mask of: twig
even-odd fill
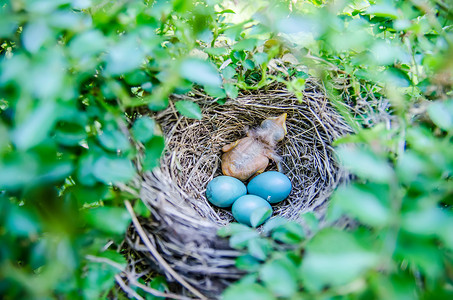
[[[132,217],[132,221],[138,233],[147,247],[150,252],[153,256],[167,272],[169,272],[173,277],[176,280],[188,290],[201,299],[209,299],[205,296],[186,281],[177,273],[173,269],[163,258],[152,244],[146,234],[139,222],[137,218],[129,201],[126,200],[125,203],[127,209]]]
[[[191,298],[187,297],[171,293],[165,293],[149,287],[136,281],[131,281],[131,285],[132,284],[149,293],[157,297],[162,297],[175,299],[180,300],[184,300],[193,299]]]
[[[109,259],[103,257],[99,257],[91,255],[86,255],[85,258],[90,261],[100,263],[104,263],[109,265],[120,271],[124,271],[124,267],[120,264],[113,261]]]
[[[116,274],[114,278],[123,290],[130,295],[139,300],[146,300],[142,297],[136,292],[131,288],[124,282],[119,274]]]

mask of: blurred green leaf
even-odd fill
[[[34,179],[38,172],[39,165],[36,156],[28,153],[15,152],[5,156],[0,162],[0,166],[1,170],[0,175],[0,189],[16,189],[28,184]]]
[[[205,86],[204,89],[206,93],[210,96],[214,97],[215,98],[222,98],[220,99],[226,98],[226,91],[223,89],[219,87],[211,86]]]
[[[258,238],[259,234],[255,231],[241,231],[232,235],[229,241],[230,247],[237,249],[240,249],[245,247],[251,239]]]
[[[258,238],[256,239],[251,239],[248,243],[247,248],[249,253],[256,259],[264,261],[267,257],[269,253],[272,249],[271,244],[268,240]]]
[[[194,58],[190,58],[185,60],[181,63],[180,72],[182,77],[193,82],[201,85],[220,86],[222,82],[218,72],[216,68],[212,63],[199,59]]]
[[[83,279],[84,284],[83,295],[85,299],[99,299],[104,292],[114,286],[115,282],[114,277],[118,271],[109,266],[105,264],[91,263]]]
[[[397,10],[393,5],[389,4],[377,4],[375,5],[371,5],[366,11],[367,14],[374,15],[378,17],[385,17],[393,19],[397,19],[399,14]]]
[[[366,249],[364,244],[358,241],[353,234],[335,229],[328,228],[320,231],[306,246],[306,253],[300,270],[305,287],[312,291],[319,291],[326,286],[338,286],[346,284],[352,281],[371,268],[377,265],[379,256],[371,250]]]
[[[164,292],[168,289],[167,283],[164,276],[155,276],[150,283],[150,287],[159,291]],[[146,295],[146,300],[153,300],[166,299],[162,297],[157,297],[149,294]]]
[[[253,211],[251,215],[250,220],[252,227],[256,227],[260,225],[265,221],[271,216],[273,211],[272,208],[261,207]]]
[[[142,202],[144,201],[138,200],[137,200],[134,205],[134,211],[136,214],[146,218],[150,217],[151,213],[150,209]]]
[[[389,182],[392,180],[393,174],[392,170],[388,163],[382,158],[373,153],[369,150],[364,148],[354,147],[350,147],[348,148],[341,148],[337,149],[338,156],[345,167],[354,173],[364,178],[376,181],[377,182]]]
[[[85,213],[85,219],[87,223],[91,226],[104,232],[110,234],[124,234],[125,230],[130,225],[131,218],[128,212],[125,208],[115,207],[98,207],[96,208],[88,209]]]
[[[287,223],[277,226],[272,229],[272,238],[278,241],[288,244],[296,244],[300,242],[305,238],[305,234],[303,229],[301,225],[297,223],[293,222],[287,222]]]
[[[38,20],[28,24],[24,27],[22,35],[23,43],[25,48],[30,52],[34,53],[38,51],[43,45],[46,41],[48,39],[52,36],[52,33],[48,26],[44,20]]]
[[[223,47],[218,47],[220,48],[204,48],[203,51],[209,54],[214,56],[218,56],[227,54],[227,49]]]
[[[453,131],[453,99],[445,102],[435,102],[431,104],[428,108],[428,113],[430,117],[433,121],[438,127],[448,131]]]
[[[224,291],[222,299],[225,300],[271,300],[276,299],[269,290],[257,284],[233,284]]]
[[[177,101],[175,104],[176,109],[183,115],[189,118],[200,120],[202,119],[202,115],[201,110],[197,103],[191,101],[181,100],[182,101]]]
[[[132,36],[124,36],[119,42],[114,45],[108,50],[108,54],[106,60],[107,65],[105,71],[110,75],[118,75],[129,72],[140,66],[143,62],[145,57],[143,51],[140,47],[135,41],[136,37]]]
[[[165,146],[165,141],[163,137],[161,136],[154,136],[151,140],[146,143],[147,148],[145,151],[145,155],[143,163],[143,167],[147,170],[151,170],[160,165],[160,158],[164,150]]]
[[[218,229],[217,234],[221,237],[225,237],[237,234],[237,233],[246,232],[254,232],[254,230],[248,226],[238,223],[229,223],[229,224],[225,226]]]
[[[356,184],[353,185],[340,187],[335,193],[332,200],[343,209],[348,214],[357,218],[361,223],[377,227],[381,227],[387,225],[390,220],[390,207],[381,202],[376,195],[370,191]],[[381,191],[381,195],[386,193]]]
[[[126,182],[132,179],[135,174],[135,170],[130,159],[113,157],[102,156],[94,162],[93,175],[99,180],[107,184],[114,182]]]
[[[75,146],[79,144],[83,140],[87,137],[87,134],[84,127],[80,124],[65,122],[60,122],[55,130],[55,140],[59,143],[63,145],[70,146]]]
[[[136,139],[143,143],[145,143],[150,140],[153,136],[155,132],[156,124],[156,122],[152,119],[149,117],[145,116],[135,120],[135,121],[132,128],[133,133]]]
[[[56,108],[54,103],[49,101],[50,102],[43,103],[31,113],[31,115],[21,124],[19,124],[13,133],[13,140],[16,146],[20,149],[25,150],[33,147],[37,145],[47,138],[56,120],[55,109]]]
[[[69,49],[70,55],[76,58],[81,59],[85,57],[89,58],[90,57],[96,55],[105,49],[107,45],[107,40],[104,36],[101,31],[97,30],[90,30],[75,36],[69,43]]]
[[[236,71],[234,67],[230,65],[227,65],[222,71],[222,73],[225,79],[231,79],[236,75]]]
[[[235,99],[238,97],[239,91],[237,87],[233,84],[229,83],[225,83],[224,86],[226,93],[230,98]]]
[[[41,230],[41,225],[40,221],[33,212],[23,207],[19,207],[12,205],[8,213],[6,224],[6,228],[8,232],[15,236],[22,237],[29,237],[36,236]]]
[[[240,256],[236,259],[235,264],[236,267],[241,270],[245,270],[249,272],[253,272],[258,270],[260,266],[260,261],[253,256],[248,254],[247,254]]]
[[[264,265],[259,271],[260,279],[264,282],[265,286],[269,289],[276,295],[280,297],[290,297],[294,295],[298,289],[297,276],[297,271],[296,267],[283,260],[271,260]]]
[[[129,141],[123,133],[118,130],[105,130],[98,136],[99,140],[104,147],[109,150],[114,151],[125,151],[130,150],[131,146]]]

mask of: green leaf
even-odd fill
[[[157,97],[153,95],[146,97],[143,100],[144,103],[148,103],[148,106],[151,111],[159,111],[164,109],[168,107],[169,102],[168,98]]]
[[[245,270],[248,272],[253,272],[258,270],[260,266],[260,262],[256,258],[251,255],[247,254],[240,256],[236,259],[235,264],[236,267],[241,270]]]
[[[90,57],[94,56],[98,54],[105,49],[107,45],[107,41],[106,39],[100,30],[95,29],[87,31],[75,36],[69,43],[69,54],[75,58],[79,59],[79,62],[86,62],[81,58],[86,57]]]
[[[233,84],[231,83],[225,83],[224,86],[226,93],[230,98],[235,99],[237,98],[239,93],[239,89]]]
[[[445,102],[435,102],[430,104],[428,108],[428,113],[431,119],[438,127],[447,131],[453,131],[453,100],[449,100]]]
[[[221,47],[217,48],[204,48],[203,51],[209,54],[214,56],[218,56],[223,55],[228,53],[228,50],[224,47]]]
[[[80,124],[73,123],[67,122],[63,122],[58,124],[58,126],[55,130],[55,140],[59,143],[63,145],[70,146],[75,146],[79,144],[83,140],[87,137],[87,134],[84,127]]]
[[[242,232],[254,232],[254,229],[253,229],[248,226],[238,223],[229,223],[229,224],[225,226],[218,229],[217,234],[221,237],[227,237]]]
[[[131,217],[128,212],[125,208],[113,207],[98,207],[90,209],[85,212],[85,219],[87,223],[91,226],[100,230],[108,234],[117,234],[119,235],[124,234],[131,221]]]
[[[268,54],[264,52],[258,52],[253,55],[253,57],[255,61],[258,65],[261,65],[268,62],[269,60]]]
[[[298,289],[297,276],[297,270],[295,266],[284,260],[273,260],[268,262],[259,270],[260,278],[264,283],[266,287],[270,290],[276,295],[280,297],[290,298],[292,296],[296,293]]]
[[[352,147],[347,148],[338,148],[337,151],[339,157],[344,166],[351,171],[361,177],[367,179],[373,180],[377,182],[383,182],[381,183],[390,182],[393,178],[393,171],[385,159],[382,158],[373,153],[369,150],[364,148]]]
[[[145,71],[138,69],[126,74],[124,77],[125,80],[128,84],[136,86],[139,86],[147,82],[149,82],[149,77]]]
[[[147,116],[145,116],[135,120],[132,129],[133,134],[136,139],[143,143],[145,143],[151,139],[155,133],[156,123],[154,120]]]
[[[359,242],[353,234],[337,229],[328,228],[322,230],[310,240],[306,247],[306,253],[300,270],[302,279],[307,289],[313,291],[319,291],[326,286],[340,286],[349,283],[361,275],[368,270],[376,266],[379,260],[378,254],[364,247],[369,245],[363,242]]]
[[[223,292],[222,299],[225,300],[272,300],[276,299],[269,290],[260,285],[255,283],[251,284],[234,284],[230,286]]]
[[[25,150],[33,147],[37,145],[47,138],[56,120],[56,116],[55,111],[56,107],[54,102],[50,101],[47,101],[36,108],[27,119],[14,130],[12,138],[16,146],[20,149]]]
[[[25,185],[30,184],[35,178],[37,176],[39,165],[38,159],[35,156],[28,153],[14,152],[3,157],[0,161],[0,189],[18,189]]]
[[[141,216],[147,218],[151,215],[151,212],[145,204],[139,198],[135,203],[133,209],[134,207],[134,211],[136,214]]]
[[[181,100],[182,101],[177,101],[175,104],[176,109],[183,115],[189,118],[200,120],[202,119],[202,115],[200,107],[196,103],[191,101]]]
[[[89,263],[85,276],[82,280],[83,282],[83,288],[82,292],[85,299],[99,299],[103,298],[101,294],[110,289],[115,285],[115,281],[114,277],[118,271],[112,267],[106,264],[94,263]]]
[[[36,236],[41,230],[41,224],[42,224],[35,214],[31,213],[33,212],[22,207],[18,207],[14,205],[12,205],[9,211],[6,222],[6,228],[9,233],[15,236],[24,237],[31,237]]]
[[[260,225],[267,220],[271,216],[273,211],[272,208],[262,207],[253,211],[251,215],[250,220],[252,227],[256,227]]]
[[[334,203],[339,205],[346,213],[359,219],[363,224],[380,227],[387,225],[390,220],[390,207],[384,205],[374,193],[356,184],[349,186],[342,186],[336,191],[333,197]],[[385,195],[385,191],[380,193]]]
[[[397,10],[393,5],[389,4],[379,4],[377,5],[373,5],[368,8],[366,12],[368,14],[373,15],[378,17],[382,17],[394,19],[397,19],[399,15]]]
[[[97,158],[93,153],[87,153],[89,154],[82,155],[79,159],[77,170],[77,179],[83,184],[89,186],[93,186],[97,182],[96,178],[94,174],[95,162]]]
[[[313,212],[306,212],[308,213],[303,213],[301,214],[301,218],[308,227],[311,232],[315,232],[318,230],[319,226],[319,220]]]
[[[36,53],[43,45],[52,35],[52,33],[45,21],[41,19],[27,24],[23,29],[22,38],[24,46],[29,52]]]
[[[217,98],[226,98],[226,91],[223,89],[219,87],[213,86],[205,86],[204,89],[207,94],[212,97]]]
[[[289,222],[287,223],[274,228],[272,232],[272,238],[278,241],[288,244],[296,244],[300,242],[305,238],[305,234],[303,229],[301,225],[297,223],[293,222]]]
[[[218,72],[216,68],[212,63],[199,59],[193,58],[189,58],[182,62],[180,69],[180,73],[182,77],[191,81],[198,84],[203,85],[220,86],[222,82]]]
[[[279,216],[275,216],[266,222],[263,226],[263,232],[266,233],[270,233],[275,230],[288,223],[288,220],[285,218]]]
[[[402,214],[402,228],[408,232],[416,234],[419,236],[432,236],[440,234],[443,230],[446,224],[452,223],[453,216],[447,214],[445,211],[438,207],[423,207],[422,209],[414,210],[407,211]]]
[[[94,165],[93,174],[97,179],[104,183],[109,184],[115,182],[126,182],[132,179],[135,175],[135,169],[130,160],[125,158],[120,158],[103,156],[96,160]]]
[[[151,170],[159,166],[160,164],[160,158],[165,148],[165,141],[163,137],[161,136],[154,136],[150,141],[146,143],[145,158],[144,156],[143,166],[145,170]]]
[[[149,283],[150,287],[161,292],[164,292],[168,290],[168,287],[167,282],[163,276],[157,276]],[[154,296],[150,294],[146,294],[146,300],[163,300],[166,298]]]
[[[87,187],[82,184],[77,185],[72,187],[67,190],[75,197],[80,207],[86,204],[91,205],[98,203],[105,197],[108,191],[107,186],[103,184],[99,184],[92,186]]]
[[[257,45],[259,40],[251,38],[249,39],[247,39],[241,40],[234,45],[233,48],[234,50],[239,51],[245,51],[243,50],[252,51]]]
[[[252,239],[248,242],[247,247],[249,253],[254,257],[259,260],[264,261],[267,257],[269,253],[272,249],[271,243],[267,240],[265,239],[258,238],[256,239]]]
[[[105,131],[101,133],[98,137],[101,144],[107,149],[113,151],[126,151],[132,148],[129,141],[120,130],[105,130]]]
[[[241,249],[245,247],[251,239],[258,238],[259,234],[255,231],[251,230],[253,231],[243,231],[233,234],[230,239],[229,242],[230,247],[237,249]]]
[[[106,58],[106,63],[107,65],[105,70],[107,74],[112,75],[120,75],[132,71],[143,63],[145,57],[143,52],[138,43],[135,42],[136,37],[132,36],[125,36],[123,39],[109,49],[108,54]]]
[[[227,65],[222,71],[222,75],[223,75],[225,79],[231,79],[236,75],[236,71],[234,67],[230,65]]]
[[[244,67],[249,70],[253,70],[255,68],[255,64],[252,60],[248,59],[246,59],[243,63]]]
[[[412,85],[412,82],[407,72],[404,71],[398,68],[393,67],[389,67],[383,74],[384,76],[383,80],[393,85],[395,85],[399,87],[408,87]]]

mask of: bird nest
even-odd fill
[[[330,104],[321,82],[308,78],[302,101],[280,84],[274,84],[263,89],[254,91],[243,91],[235,100],[231,99],[222,104],[199,91],[194,91],[186,95],[174,95],[172,100],[188,100],[196,102],[202,109],[203,116],[202,120],[189,119],[178,114],[173,105],[153,116],[161,126],[166,139],[167,148],[161,162],[161,167],[144,175],[140,197],[151,212],[151,218],[137,220],[129,230],[126,240],[137,256],[146,259],[146,263],[159,272],[165,274],[168,281],[178,282],[196,296],[218,297],[225,287],[242,276],[244,272],[235,268],[235,258],[241,253],[229,247],[227,240],[216,235],[218,229],[233,221],[231,210],[214,207],[207,201],[205,193],[208,182],[221,174],[221,147],[245,136],[246,130],[257,126],[266,118],[287,113],[287,135],[277,146],[277,152],[282,158],[283,171],[291,180],[293,187],[291,194],[286,200],[274,206],[274,215],[297,221],[301,213],[313,211],[322,220],[325,205],[333,190],[345,176],[336,162],[331,144],[337,138],[351,131],[344,120]],[[276,164],[270,164],[267,170],[276,170]]]

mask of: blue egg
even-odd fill
[[[292,186],[291,182],[287,176],[282,173],[275,171],[268,171],[256,176],[248,183],[247,188],[249,194],[256,195],[265,199],[272,204],[277,203],[287,198],[291,192]]]
[[[232,205],[235,200],[242,196],[246,194],[247,190],[245,185],[239,180],[233,177],[227,176],[218,176],[209,182],[207,186],[206,195],[207,199],[213,204],[219,207],[228,207]]]
[[[245,224],[249,226],[258,226],[265,222],[272,214],[273,211],[271,205],[267,201],[260,197],[253,195],[244,195],[236,200],[233,204],[232,209],[232,213],[234,218],[240,223]]]

